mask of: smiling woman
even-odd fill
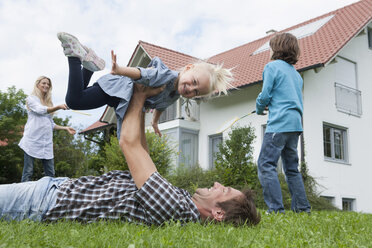
[[[34,159],[37,158],[41,160],[44,168],[45,175],[53,178],[55,174],[54,170],[53,149],[53,130],[67,130],[71,135],[75,134],[75,130],[70,127],[56,125],[53,121],[52,116],[54,112],[61,109],[64,110],[68,109],[65,103],[54,107],[51,98],[52,83],[49,77],[41,76],[36,80],[32,94],[26,99],[26,104],[28,116],[28,119],[25,127],[23,136],[19,144],[20,148],[24,151],[24,166],[21,182],[31,181],[32,177],[34,164]]]

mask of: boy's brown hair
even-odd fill
[[[297,38],[293,35],[289,33],[279,33],[281,34],[277,34],[270,40],[269,44],[273,52],[273,54],[271,58],[272,60],[276,60],[278,59],[283,60],[290,64],[296,64],[297,61],[300,54],[300,51]]]

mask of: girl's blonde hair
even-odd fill
[[[236,88],[231,84],[234,79],[233,74],[230,69],[223,68],[223,64],[215,64],[217,65],[211,64],[203,61],[199,61],[201,62],[194,63],[194,69],[202,68],[206,69],[209,73],[210,84],[210,88],[209,93],[201,97],[205,97],[210,98],[216,90],[218,92],[218,96],[220,96],[222,91],[226,96],[227,94],[227,89],[232,88]]]
[[[52,84],[51,79],[45,76],[39,76],[35,82],[34,87],[34,88],[31,94],[37,96],[40,100],[41,102],[44,106],[53,107],[52,96],[51,98]],[[42,93],[38,87],[37,87],[38,85],[43,79],[47,79],[49,82],[49,88],[48,92],[44,95]]]

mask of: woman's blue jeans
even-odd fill
[[[297,146],[300,132],[287,132],[285,133],[265,133],[261,150],[258,161],[258,176],[263,189],[264,200],[268,207],[268,212],[284,212],[282,194],[277,172],[277,163],[281,155],[284,172],[292,200],[291,209],[296,212],[310,212],[310,205],[307,199],[301,173],[298,171],[298,157]]]
[[[25,182],[33,180],[32,179],[34,164],[34,160],[35,158],[29,155],[25,152],[24,153],[24,165],[21,182]],[[55,177],[54,163],[54,159],[40,159],[44,168],[45,176]]]

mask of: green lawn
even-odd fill
[[[346,247],[372,247],[372,214],[363,214],[351,212],[331,212],[322,211],[314,212],[310,215],[288,212],[284,215],[263,215],[261,223],[255,227],[245,227],[235,228],[231,226],[210,224],[204,225],[192,223],[182,226],[176,223],[172,223],[159,227],[145,227],[132,224],[116,222],[103,222],[91,224],[84,224],[68,222],[62,222],[50,224],[36,223],[30,221],[14,222],[8,222],[0,221],[0,247],[107,247],[238,247]]]

